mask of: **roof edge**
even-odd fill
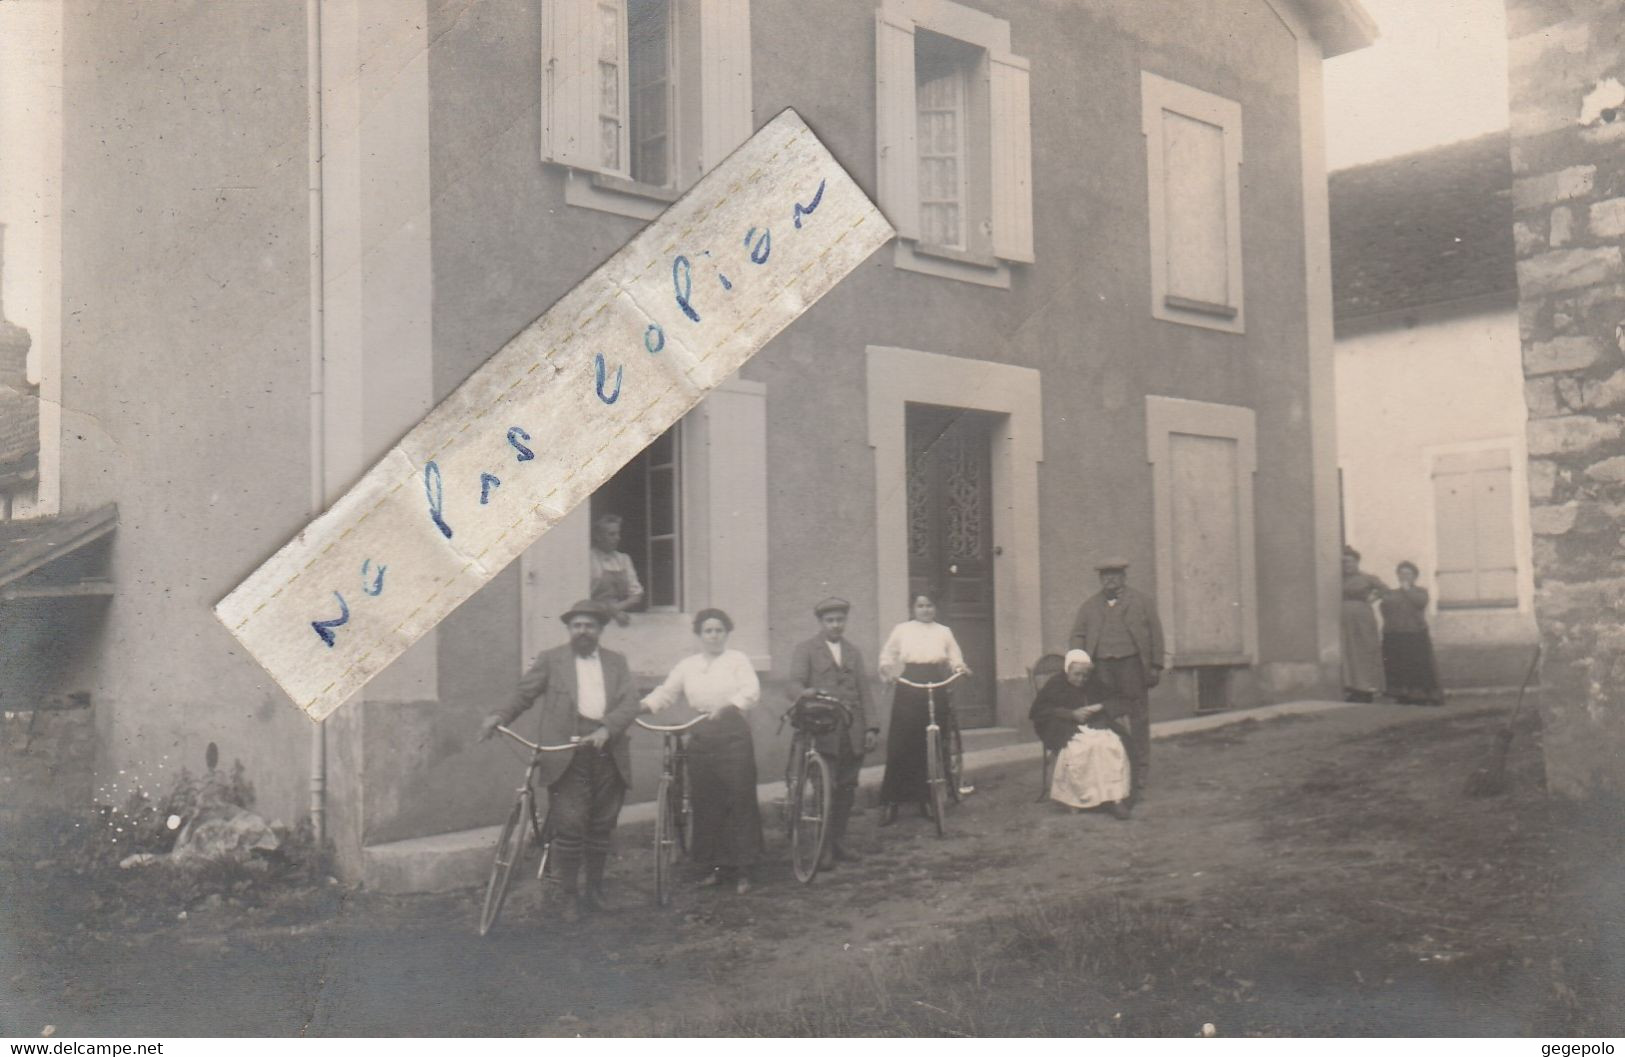
[[[1328,59],[1373,45],[1380,34],[1375,21],[1358,0],[1290,0],[1310,25],[1312,33],[1322,46],[1323,57]]]

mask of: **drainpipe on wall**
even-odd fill
[[[307,116],[310,267],[309,271],[311,316],[309,398],[310,430],[310,516],[319,515],[326,507],[325,464],[325,389],[324,298],[322,72],[321,37],[321,0],[306,0],[307,36]],[[310,751],[310,814],[314,836],[318,849],[326,845],[326,749],[324,720],[313,723]]]

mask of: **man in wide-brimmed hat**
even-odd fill
[[[539,700],[539,744],[558,745],[579,737],[582,747],[571,753],[543,753],[537,772],[550,791],[553,831],[550,869],[584,909],[607,910],[603,887],[604,870],[611,839],[631,776],[628,730],[640,711],[640,701],[625,657],[599,646],[600,633],[614,615],[608,606],[590,599],[578,602],[560,616],[570,635],[569,643],[542,652],[524,675],[509,706],[485,719],[480,731],[481,739],[489,738],[498,725],[508,725]],[[578,876],[585,862],[587,886],[580,892]]]
[[[1084,650],[1092,657],[1101,676],[1115,686],[1126,703],[1134,796],[1142,796],[1149,773],[1150,732],[1148,691],[1159,683],[1164,663],[1163,630],[1154,604],[1147,596],[1126,586],[1128,561],[1112,557],[1097,564],[1102,589],[1086,600],[1077,611],[1070,641],[1071,648]]]
[[[833,789],[827,842],[825,846],[823,867],[827,868],[837,861],[854,861],[858,858],[845,845],[848,822],[854,803],[864,754],[874,748],[879,731],[864,660],[857,647],[843,637],[851,604],[842,598],[830,597],[813,607],[821,631],[795,647],[787,679],[789,694],[796,700],[822,692],[843,701],[850,709],[850,722],[815,739],[815,748],[833,764]]]

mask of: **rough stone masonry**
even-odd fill
[[[1515,230],[1528,427],[1529,474],[1538,616],[1546,652],[1542,675],[1548,781],[1553,792],[1580,798],[1621,791],[1625,784],[1625,350],[1625,38],[1625,13],[1619,0],[1507,0]]]

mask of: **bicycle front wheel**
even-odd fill
[[[673,796],[674,791],[671,779],[663,777],[657,789],[654,843],[656,901],[658,906],[664,907],[669,904],[675,882],[674,874],[678,840],[677,810]]]
[[[927,741],[926,750],[928,774],[928,790],[930,795],[933,818],[938,836],[942,837],[945,832],[945,812],[947,801],[947,779],[945,775],[945,762],[940,731],[929,727],[926,733]]]
[[[805,763],[792,800],[791,856],[794,874],[802,884],[810,883],[818,871],[827,833],[832,794],[829,766],[823,757],[815,752],[805,755]]]
[[[479,934],[484,937],[496,922],[506,897],[514,869],[522,857],[531,824],[529,795],[528,791],[516,801],[500,833],[496,846],[480,919]]]

